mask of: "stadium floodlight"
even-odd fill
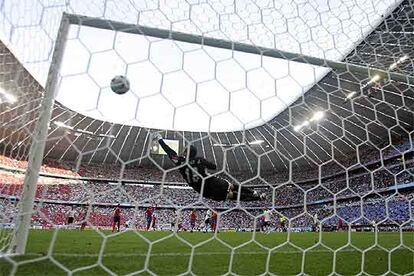
[[[408,55],[405,55],[399,59],[400,64],[401,63],[407,60],[409,57]]]
[[[392,70],[396,68],[398,64],[399,63],[395,62],[389,66],[389,70]]]
[[[217,147],[235,147],[244,146],[247,144],[245,143],[228,143],[230,144],[222,143],[215,143],[213,144],[212,145],[212,146]]]
[[[302,125],[297,125],[293,128],[294,130],[294,131],[298,132],[302,129]]]
[[[65,128],[71,130],[74,128],[68,125],[63,122],[59,121],[54,121],[53,123],[58,127]]]
[[[8,102],[12,104],[16,103],[17,101],[17,97],[11,94],[7,93],[4,95],[7,101]]]
[[[17,97],[13,95],[8,92],[7,92],[2,88],[0,86],[0,94],[5,98],[6,102],[13,104],[17,102]]]
[[[400,64],[406,61],[409,57],[408,55],[404,55],[395,62],[389,66],[389,70],[393,70],[394,69]]]
[[[367,84],[368,85],[369,85],[378,81],[382,78],[381,77],[379,74],[377,74],[373,76]]]
[[[354,91],[350,93],[346,96],[346,99],[350,99],[354,97],[355,96],[357,92]]]
[[[303,127],[305,127],[309,125],[311,123],[307,120],[305,120],[302,124]]]
[[[258,145],[263,143],[265,141],[263,140],[256,140],[248,143],[251,145]]]
[[[93,136],[101,138],[108,138],[113,139],[117,137],[113,135],[111,135],[96,133],[89,131],[77,128],[75,128],[60,121],[54,121],[53,123],[58,127],[66,129],[74,132],[74,135],[79,136],[81,135],[79,134],[84,134],[86,135]]]
[[[96,136],[100,138],[105,138],[114,139],[117,137],[114,135],[98,134],[95,134],[93,133],[90,135],[95,136]],[[78,132],[86,134],[90,134],[89,133],[85,133],[85,131],[78,131]]]
[[[294,127],[294,131],[298,132],[299,131],[303,128],[309,125],[311,123],[307,120],[304,121],[304,122]]]
[[[363,89],[369,86],[374,84],[379,81],[383,78],[381,75],[377,74],[373,76],[366,84],[362,85],[362,87]]]
[[[324,119],[325,113],[324,111],[318,111],[314,113],[314,114],[309,121],[311,122],[316,121],[318,121],[322,119],[323,117]]]
[[[325,116],[325,112],[323,111],[316,111],[313,115],[309,120],[305,120],[304,122],[300,124],[295,126],[293,129],[297,132],[301,130],[303,128],[309,125],[310,125],[311,122],[313,122],[321,120]]]

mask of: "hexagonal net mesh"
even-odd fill
[[[414,27],[414,4],[413,0],[368,2],[364,1],[199,1],[115,1],[105,0],[83,1],[5,1],[0,6],[1,69],[0,80],[0,270],[9,274],[44,273],[130,274],[247,274],[409,274],[414,266],[414,175],[413,144],[414,132]]]

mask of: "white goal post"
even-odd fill
[[[43,97],[41,101],[39,115],[32,138],[29,154],[28,164],[23,185],[23,189],[19,203],[19,209],[15,223],[15,228],[9,249],[9,254],[15,254],[20,255],[25,253],[26,246],[30,228],[37,184],[40,169],[43,160],[45,145],[47,139],[49,126],[54,104],[55,94],[59,79],[59,73],[70,24],[68,17],[64,15],[61,21],[53,52],[52,64],[51,64],[48,75]]]

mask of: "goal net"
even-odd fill
[[[126,1],[6,1],[0,2],[0,270],[9,274],[44,273],[129,274],[210,274],[410,274],[414,266],[414,161],[413,157],[414,121],[414,4],[413,0],[397,1],[254,1]],[[206,183],[212,180],[230,183],[238,194],[247,189],[262,198],[244,202],[242,197],[217,201],[205,197]],[[191,145],[197,149],[197,154],[215,165],[216,170],[196,170],[186,150]],[[186,158],[183,165],[175,166],[157,135],[173,150]],[[194,190],[186,181],[201,178],[201,194]],[[121,80],[126,92],[112,84]]]

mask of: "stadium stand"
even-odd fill
[[[414,159],[410,144],[405,142],[391,150],[385,151],[382,161],[373,159],[375,155],[363,154],[368,156],[362,166],[351,167],[346,171],[338,170],[338,166],[328,166],[324,168],[324,175],[321,179],[323,186],[318,185],[317,171],[300,172],[301,179],[294,184],[290,182],[280,183],[287,177],[275,174],[267,175],[266,181],[274,186],[269,187],[260,179],[247,180],[244,185],[251,185],[270,192],[273,196],[262,202],[242,202],[240,207],[248,209],[250,214],[237,209],[235,203],[203,200],[208,206],[222,210],[236,208],[221,218],[219,228],[224,229],[246,230],[258,226],[258,217],[265,206],[274,206],[273,227],[278,230],[278,217],[284,216],[292,220],[290,227],[296,231],[310,230],[314,224],[313,215],[317,214],[319,220],[325,229],[336,229],[339,217],[352,227],[372,226],[373,221],[387,225],[391,229],[409,220],[409,206],[414,196]],[[189,206],[197,208],[200,212],[199,218],[203,217],[205,206],[199,202],[198,194],[184,185],[178,174],[167,174],[166,183],[172,183],[161,186],[162,174],[153,168],[131,168],[124,170],[124,182],[110,182],[117,177],[118,167],[110,166],[83,165],[77,171],[73,164],[47,161],[42,167],[36,193],[37,215],[32,220],[34,227],[63,227],[66,222],[66,215],[71,206],[76,206],[77,222],[87,206],[93,206],[88,213],[88,224],[93,227],[108,227],[111,223],[111,211],[117,202],[122,204],[122,224],[129,220],[134,221],[136,227],[143,228],[145,224],[144,215],[134,218],[133,206],[143,209],[152,205],[157,205],[156,215],[159,225],[170,225],[174,208],[184,208],[184,229],[189,227]],[[28,163],[9,158],[5,156],[0,156],[0,196],[3,200],[2,209],[4,214],[13,214],[14,202],[18,200],[24,178],[23,170]],[[336,215],[333,215],[334,200],[338,203]],[[239,174],[238,178],[246,179],[250,176]],[[220,174],[231,181],[232,177],[226,174]],[[308,215],[303,215],[305,205],[308,210]],[[6,215],[1,223],[9,223]],[[385,200],[397,191],[397,196]]]

